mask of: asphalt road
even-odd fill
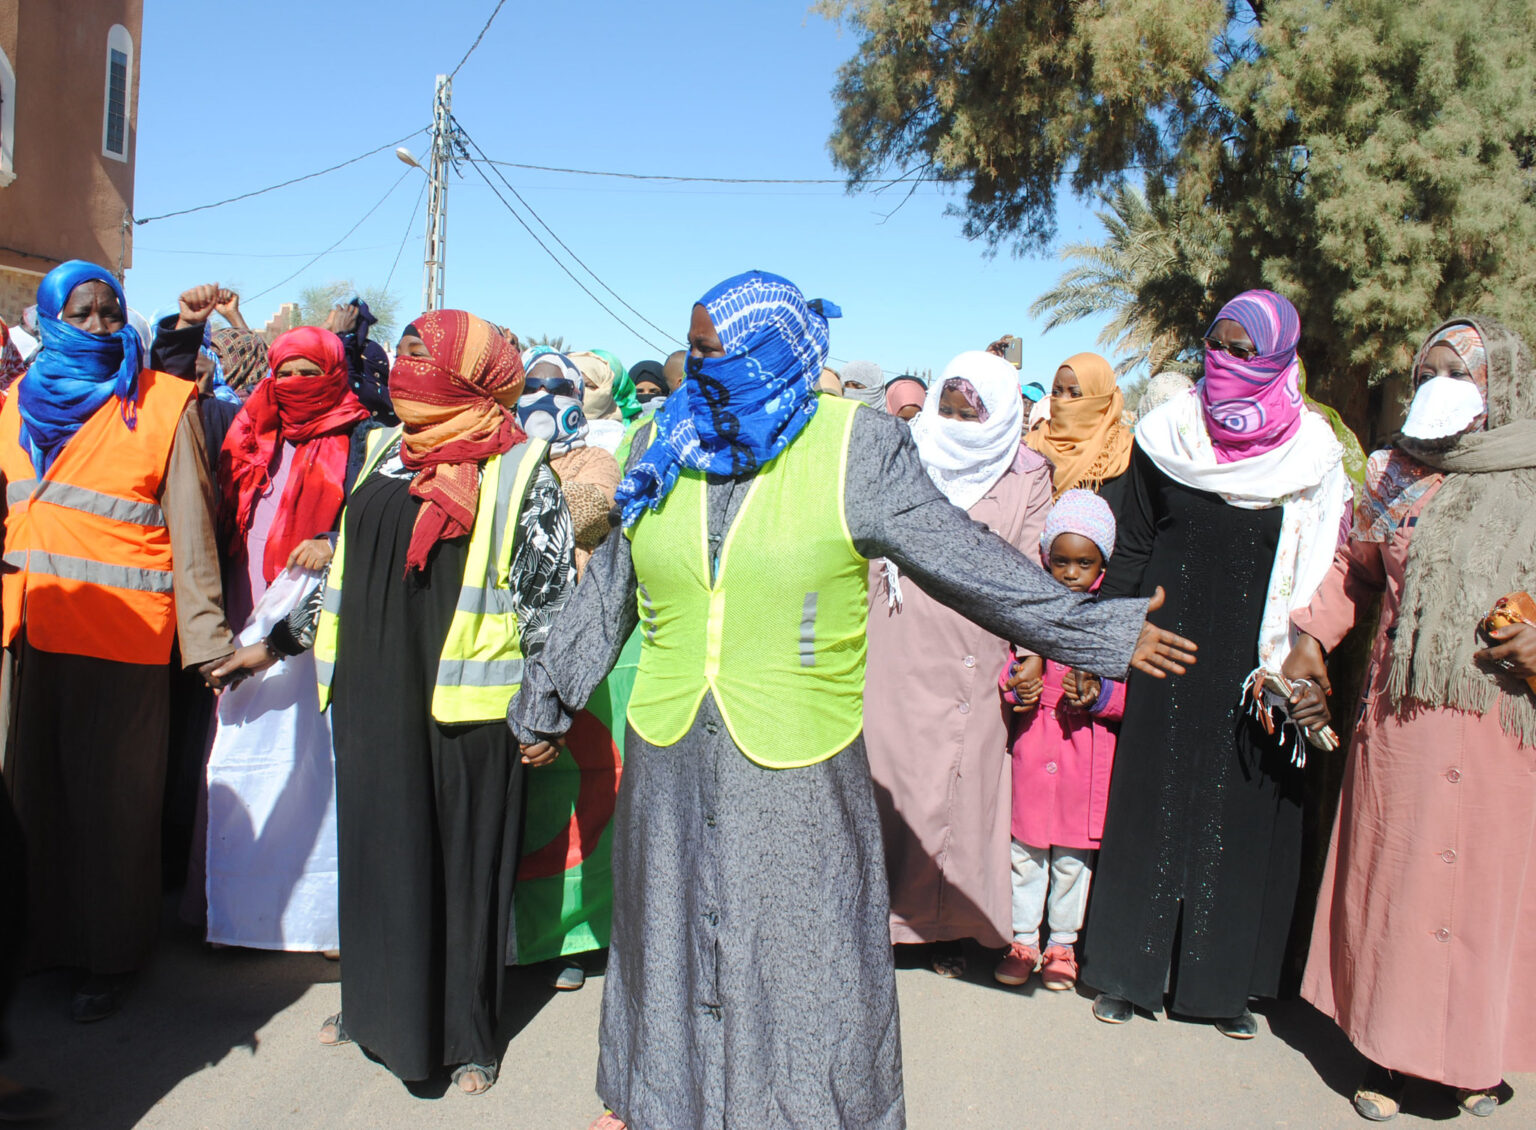
[[[58,1126],[72,1128],[304,1128],[497,1126],[509,1130],[581,1130],[602,1111],[593,1089],[601,978],[576,993],[554,995],[527,971],[516,971],[509,988],[508,1046],[499,1084],[484,1097],[463,1096],[442,1080],[412,1092],[354,1047],[321,1048],[314,1037],[322,1019],[339,1008],[338,967],[317,956],[206,950],[184,934],[167,938],[120,1015],[99,1024],[80,1027],[67,1019],[69,984],[59,973],[27,978],[11,1019],[16,1052],[6,1072],[66,1094],[72,1107]],[[990,979],[990,961],[977,951],[965,981],[947,981],[922,968],[899,971],[908,1113],[913,1130],[956,1127],[1107,1128],[1362,1127],[1348,1102],[1361,1062],[1332,1025],[1300,1001],[1268,1007],[1257,1040],[1239,1044],[1207,1026],[1145,1017],[1117,1029],[1094,1021],[1086,995],[998,987]],[[1536,1127],[1536,1075],[1510,1079],[1520,1096],[1481,1126]],[[1426,1087],[1411,1092],[1401,1127],[1459,1117],[1442,1092]]]

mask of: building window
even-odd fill
[[[127,29],[121,25],[114,25],[109,33],[108,42],[104,110],[103,142],[102,151],[104,156],[127,162],[129,147],[129,108],[132,82],[133,44]]]
[[[4,52],[0,50],[0,188],[8,185],[15,178],[14,161],[15,99],[16,87],[14,70]]]

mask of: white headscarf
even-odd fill
[[[928,390],[922,410],[911,422],[912,433],[929,477],[954,505],[968,511],[999,481],[1018,456],[1023,426],[1023,411],[1016,370],[1005,359],[983,351],[967,351],[954,358]],[[980,423],[941,418],[937,407],[947,381],[958,378],[968,381],[987,410],[988,418]]]

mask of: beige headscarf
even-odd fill
[[[1054,493],[1056,497],[1078,486],[1096,490],[1102,483],[1123,474],[1129,465],[1133,435],[1123,422],[1124,400],[1109,362],[1095,353],[1078,353],[1062,363],[1075,373],[1083,395],[1077,398],[1052,399],[1048,423],[1029,432],[1026,441],[1031,448],[1049,458],[1054,467]]]
[[[1398,444],[1419,460],[1448,476],[1422,512],[1411,541],[1393,648],[1388,688],[1395,706],[1405,707],[1409,701],[1487,715],[1497,704],[1502,728],[1528,747],[1536,747],[1536,695],[1519,678],[1475,664],[1471,656],[1483,647],[1477,628],[1499,597],[1515,591],[1536,589],[1536,372],[1522,338],[1491,318],[1458,318],[1439,328],[1427,341],[1433,344],[1452,326],[1471,326],[1481,338],[1487,361],[1487,428],[1462,435],[1447,450],[1436,451],[1400,440]]]
[[[568,354],[569,360],[575,364],[584,376],[586,386],[583,399],[583,410],[588,420],[622,420],[621,413],[613,393],[614,373],[607,361],[593,353],[584,351]]]

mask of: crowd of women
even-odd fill
[[[948,977],[991,948],[998,983],[1094,989],[1093,1015],[1110,1025],[1164,1010],[1246,1040],[1260,1031],[1249,1003],[1278,995],[1303,869],[1303,816],[1323,803],[1304,767],[1348,739],[1348,758],[1301,990],[1369,1061],[1353,1102],[1366,1119],[1393,1118],[1410,1077],[1453,1088],[1464,1109],[1485,1116],[1507,1097],[1504,1074],[1536,1070],[1536,1025],[1520,1006],[1536,992],[1536,624],[1536,372],[1520,336],[1483,316],[1449,320],[1417,349],[1407,419],[1353,480],[1342,425],[1305,397],[1296,308],[1269,290],[1237,295],[1206,326],[1201,379],[1159,374],[1129,413],[1110,362],[1090,352],[1067,357],[1047,390],[1005,359],[1008,341],[957,355],[932,383],[864,361],[826,368],[834,305],[760,270],[725,279],[691,306],[685,351],[627,368],[611,352],[527,348],[496,323],[458,309],[421,313],[386,353],[358,301],[269,341],[245,327],[234,293],[193,286],[164,318],[138,319],[109,271],[71,261],[42,280],[31,349],[3,329],[4,628],[10,696],[0,811],[1,960],[76,969],[75,1020],[114,1015],[158,932],[167,764],[193,767],[185,913],[210,943],[339,955],[343,1010],[320,1024],[322,1045],[357,1044],[404,1081],[446,1072],[471,1096],[496,1083],[506,966],[546,961],[556,987],[580,987],[584,952],[607,947],[595,1127],[906,1125],[892,944]],[[1329,652],[1374,615],[1374,645],[1352,728],[1331,717]],[[216,709],[172,708],[173,668],[218,692]],[[0,1078],[0,1104],[39,1101]]]

